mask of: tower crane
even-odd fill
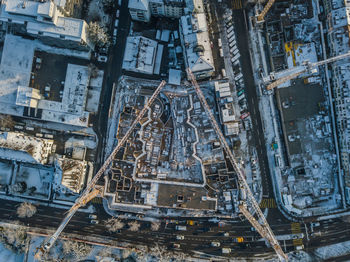
[[[245,176],[243,172],[240,168],[221,130],[218,125],[216,120],[197,82],[195,77],[189,68],[187,68],[187,74],[192,84],[205,111],[208,116],[211,123],[221,144],[229,159],[237,175],[241,190],[245,192],[247,197],[246,203],[239,206],[239,207],[242,212],[247,218],[253,226],[260,233],[262,237],[269,241],[281,261],[287,261],[288,259],[287,255],[284,253],[279,244],[266,219],[254,197],[248,184],[246,181]],[[260,222],[257,221],[252,214],[251,215],[247,208],[248,204],[253,210],[257,215]]]
[[[74,215],[79,208],[86,205],[90,200],[99,195],[102,195],[102,188],[95,185],[97,182],[107,169],[115,156],[127,140],[135,128],[146,112],[150,107],[164,86],[167,83],[163,80],[152,95],[143,108],[137,115],[135,119],[126,133],[123,137],[119,140],[117,145],[93,178],[88,184],[83,192],[70,209],[61,223],[54,234],[45,241],[43,243],[35,255],[35,259],[39,260],[43,254],[47,253],[53,245],[70,220]]]
[[[273,72],[267,77],[263,78],[263,81],[266,83],[273,81],[273,82],[267,85],[266,89],[269,90],[273,89],[278,86],[284,83],[297,77],[302,74],[307,72],[311,74],[317,72],[317,67],[323,65],[336,61],[344,59],[350,56],[350,52],[346,52],[348,53],[343,54],[333,57],[320,61],[314,63],[310,63],[309,61],[304,62],[302,66],[300,66],[285,70],[278,72],[277,73]]]
[[[267,13],[272,6],[274,4],[275,0],[269,0],[262,11],[258,16],[257,14],[257,22],[263,22],[264,20],[264,18]]]

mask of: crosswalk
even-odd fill
[[[242,0],[232,0],[232,6],[233,10],[238,10],[242,8]]]
[[[291,224],[291,228],[292,234],[298,234],[302,233],[301,228],[301,227],[300,223],[294,222],[292,223]],[[293,239],[293,244],[295,247],[300,246],[304,245],[303,244],[303,240],[301,239]]]
[[[273,208],[277,208],[276,202],[275,199],[271,198],[263,198],[260,204],[260,208],[269,208],[269,209]]]
[[[102,198],[100,197],[96,197],[92,199],[91,202],[95,204],[102,204]]]

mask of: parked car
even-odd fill
[[[119,18],[120,12],[119,8],[116,12],[116,18]]]
[[[97,219],[97,215],[93,214],[90,214],[89,217],[91,219]]]
[[[100,62],[107,62],[108,59],[107,56],[103,55],[99,55],[97,60]]]
[[[242,119],[242,120],[248,117],[250,114],[251,113],[247,112],[243,114],[239,117]]]
[[[184,240],[184,236],[182,235],[177,235],[176,238],[178,240]]]
[[[99,224],[99,221],[97,220],[91,220],[90,223],[93,224]]]
[[[220,247],[220,242],[214,241],[212,243],[211,241],[211,246],[216,247]]]
[[[137,214],[136,217],[139,218],[144,218],[146,216],[143,214]]]
[[[117,28],[119,23],[119,21],[120,20],[116,19],[114,25],[115,28]]]

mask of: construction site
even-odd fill
[[[224,152],[218,143],[215,133],[207,116],[194,92],[177,92],[163,91],[159,96],[131,135],[126,144],[116,156],[113,161],[112,168],[108,175],[108,179],[104,195],[109,199],[110,207],[116,209],[128,205],[132,209],[136,207],[145,209],[161,207],[187,209],[201,211],[215,211],[220,210],[223,215],[231,213],[234,208],[238,206],[237,198],[238,194],[236,178],[230,176],[233,172],[225,161]],[[116,136],[118,140],[122,138],[137,114],[148,100],[152,86],[145,86],[130,82],[119,87],[121,91],[119,103],[122,107],[117,109],[121,112],[118,119]],[[222,201],[224,192],[231,192],[226,200]],[[134,92],[130,90],[129,85],[138,85]],[[216,101],[212,99],[209,103],[214,106]],[[208,99],[215,96],[207,94]]]
[[[344,200],[342,179],[339,164],[339,152],[335,130],[335,117],[332,106],[332,93],[330,89],[328,71],[322,66],[345,60],[349,57],[349,52],[326,59],[322,24],[320,25],[317,14],[319,8],[315,1],[279,1],[272,5],[270,0],[264,7],[270,9],[263,15],[258,16],[255,30],[257,38],[263,39],[259,43],[262,78],[263,92],[270,95],[270,110],[275,111],[273,118],[275,136],[272,141],[277,141],[278,146],[271,153],[274,161],[276,182],[280,191],[281,203],[292,215],[301,216],[313,216],[335,211],[340,209]],[[265,115],[265,121],[269,121],[269,116]]]

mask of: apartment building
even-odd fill
[[[186,67],[190,68],[193,73],[197,79],[203,79],[211,77],[215,71],[214,61],[211,47],[210,42],[208,28],[202,0],[195,0],[191,1],[197,12],[192,12],[191,6],[188,6],[188,14],[180,18],[180,36],[181,42],[183,49]]]
[[[145,22],[149,22],[151,17],[151,11],[149,5],[149,0],[130,0],[128,6],[130,15],[133,20],[138,21]]]
[[[66,17],[59,11],[59,7],[56,2],[61,3],[61,1],[53,1],[9,0],[4,0],[1,5],[0,14],[0,21],[4,21],[9,31],[19,34],[27,34],[40,39],[44,42],[51,45],[87,51],[94,48],[94,45],[88,40],[87,33],[88,25],[84,20]]]
[[[183,0],[129,0],[129,11],[132,19],[136,21],[146,22],[150,21],[151,16],[157,16],[173,18],[178,18],[182,16],[184,11],[183,10],[185,6]]]
[[[344,59],[331,64],[332,74],[331,81],[334,99],[334,104],[336,115],[337,130],[338,134],[340,149],[341,161],[344,172],[345,192],[348,204],[350,204],[350,140],[350,63],[350,59]],[[350,2],[343,0],[324,0],[327,13],[327,21],[328,39],[330,50],[330,56],[334,56],[346,53],[350,51]]]

